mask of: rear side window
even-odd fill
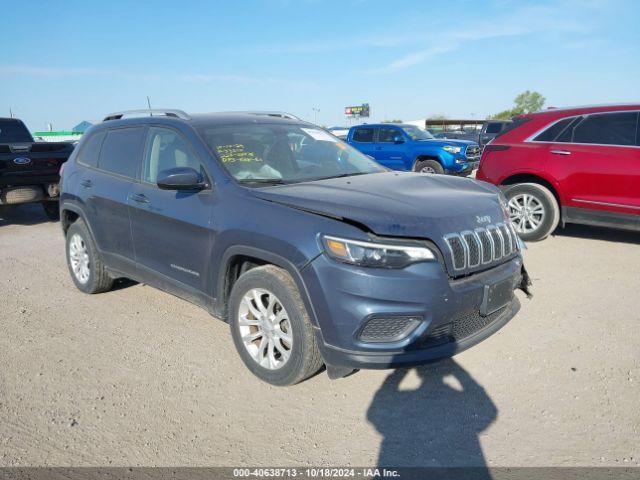
[[[553,124],[548,128],[533,139],[535,141],[551,142],[555,140],[558,136],[562,134],[563,132],[575,119],[574,117],[571,117],[560,120]]]
[[[92,134],[84,141],[76,158],[76,161],[81,164],[93,167],[97,167],[101,144],[107,132],[101,131],[94,134]]]
[[[143,140],[144,127],[135,127],[131,128],[122,128],[109,131],[102,146],[98,167],[102,170],[132,178],[135,178],[141,154],[141,148]]]
[[[359,128],[354,131],[353,137],[353,141],[358,142],[365,143],[369,143],[373,142],[374,132],[374,128]]]
[[[638,125],[638,112],[622,112],[618,113],[595,114],[585,117],[573,130],[573,134],[572,143],[578,143],[603,144],[612,145],[635,145]]]

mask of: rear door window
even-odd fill
[[[354,131],[353,137],[353,141],[363,143],[372,143],[374,138],[374,128],[359,128]]]
[[[620,112],[618,113],[612,113],[594,114],[586,116],[583,121],[574,127],[572,141],[574,143],[599,144],[610,145],[635,145],[638,126],[638,112]]]
[[[105,131],[101,131],[91,135],[84,141],[80,149],[76,158],[76,161],[81,164],[93,167],[97,167],[100,149],[106,133]]]
[[[121,128],[110,130],[107,135],[102,146],[98,167],[102,170],[135,179],[140,161],[144,132],[144,127],[131,127],[129,128]]]

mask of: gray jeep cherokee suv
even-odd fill
[[[228,322],[237,351],[248,368],[261,379],[276,385],[290,385],[307,378],[326,365],[329,375],[336,378],[359,368],[389,368],[423,363],[455,354],[483,340],[507,323],[520,308],[514,290],[528,285],[518,238],[509,222],[504,201],[496,187],[475,180],[426,174],[391,172],[324,130],[285,115],[238,113],[188,115],[180,111],[164,111],[145,118],[125,118],[125,113],[113,114],[87,132],[63,170],[60,206],[69,269],[76,286],[86,294],[107,291],[118,276],[130,278],[156,287],[196,303]]]

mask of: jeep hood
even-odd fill
[[[386,172],[253,189],[252,193],[257,197],[298,209],[355,223],[380,236],[389,236],[430,239],[441,246],[442,235],[472,229],[480,226],[479,220],[494,223],[503,222],[503,214],[497,193],[499,189],[489,184],[470,179],[441,175],[393,172]]]

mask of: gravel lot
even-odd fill
[[[293,388],[275,388],[259,382],[244,368],[236,354],[226,325],[194,306],[144,285],[126,285],[106,294],[86,296],[75,289],[66,270],[60,225],[46,221],[38,206],[25,206],[0,214],[0,466],[208,465],[213,466],[373,465],[378,462],[395,465],[582,466],[640,466],[640,305],[640,235],[572,226],[544,242],[530,245],[525,260],[534,281],[534,299],[524,300],[521,313],[497,335],[452,360],[414,370],[366,371],[332,382],[323,373]]]

